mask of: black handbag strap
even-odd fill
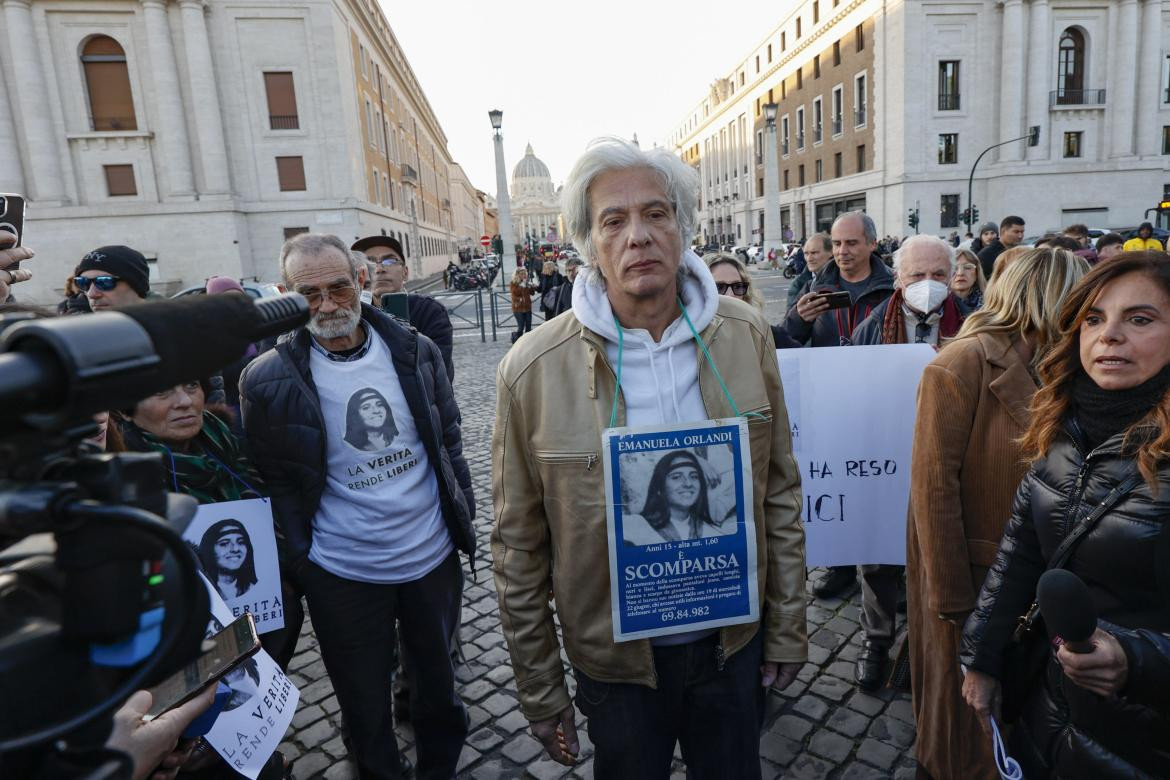
[[[1093,510],[1090,514],[1073,529],[1057,548],[1049,562],[1047,569],[1062,568],[1071,556],[1075,548],[1084,537],[1098,522],[1104,514],[1114,507],[1117,503],[1142,482],[1142,476],[1136,470],[1125,479],[1116,485],[1113,489]]]

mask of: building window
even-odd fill
[[[940,228],[956,228],[959,224],[959,194],[948,194],[941,196],[940,207]]]
[[[89,101],[90,115],[90,129],[94,131],[132,131],[137,129],[135,112],[125,53],[120,44],[110,37],[98,35],[92,38],[85,44],[81,56]]]
[[[819,79],[821,74],[820,71],[820,56],[815,54],[813,62],[814,79]]]
[[[126,196],[134,196],[138,194],[132,165],[126,164],[122,165],[109,165],[103,166],[107,185],[107,189],[109,197]]]
[[[948,133],[938,135],[938,164],[957,164],[957,157],[958,133]]]
[[[863,172],[866,170],[866,148],[864,144],[856,146],[856,152],[857,172]]]
[[[1084,98],[1085,50],[1085,37],[1079,29],[1070,26],[1062,33],[1059,44],[1057,80],[1057,104],[1081,104]]]
[[[303,191],[307,190],[302,156],[282,156],[276,158],[276,163],[279,186],[280,191]]]
[[[803,88],[803,77],[802,73],[803,69],[802,67],[797,69],[795,73],[796,77],[796,87],[798,90]]]
[[[804,165],[802,164],[798,166],[798,186],[805,186],[805,172]]]
[[[855,29],[855,49],[859,52],[864,50],[865,41],[864,36],[863,24],[858,24]]]
[[[745,76],[743,71],[739,71],[738,82],[739,86],[744,86],[745,82]]]
[[[814,143],[820,143],[823,139],[823,104],[822,99],[818,97],[813,101],[813,117],[812,121],[813,139]]]
[[[1170,126],[1163,126],[1162,133],[1162,155],[1170,155]]]
[[[821,182],[823,179],[823,162],[820,158],[815,161],[814,176],[815,174],[815,182]]]
[[[762,177],[758,177],[756,183],[756,197],[760,197],[764,195],[763,185],[763,181],[764,181]]]
[[[939,61],[938,78],[938,110],[943,111],[959,110],[960,106],[959,79],[959,61],[955,60]]]
[[[287,227],[283,229],[284,240],[288,240],[298,235],[310,232],[309,227],[305,226],[299,226],[297,227]]]
[[[1162,102],[1170,105],[1170,54],[1168,54],[1163,61],[1163,66],[1162,83],[1163,87],[1162,92]]]
[[[838,67],[841,63],[840,41],[836,41],[833,45],[833,65]]]
[[[795,36],[798,41],[802,35],[802,19],[798,16],[795,22]]]
[[[782,178],[783,180],[783,189],[785,190],[789,189],[789,169],[784,169]]]
[[[360,68],[363,78],[368,79],[367,59],[364,46],[365,45],[359,44],[359,50]]]
[[[783,115],[781,122],[781,148],[784,155],[789,155],[789,119],[788,115]]]
[[[832,126],[831,130],[834,137],[843,133],[843,87],[839,85],[833,88],[832,95],[831,120]]]
[[[814,24],[819,23],[819,4],[818,0],[814,0],[812,8],[813,14],[813,20]]]
[[[1082,150],[1083,132],[1077,131],[1064,133],[1063,157],[1068,158],[1078,158],[1082,157]]]
[[[299,129],[299,120],[294,88],[293,76],[292,72],[264,72],[264,78],[269,116],[270,130],[294,130]]]
[[[854,109],[855,117],[855,127],[861,127],[865,125],[867,120],[866,109],[866,103],[867,99],[866,90],[866,74],[860,74],[855,79]]]
[[[366,114],[366,126],[367,136],[369,143],[372,148],[377,148],[373,109],[369,100],[365,100]]]
[[[773,58],[772,51],[772,44],[767,44],[767,62],[770,64]]]
[[[787,95],[786,85],[787,81],[781,81],[781,100],[786,99]]]
[[[782,31],[780,39],[782,54],[786,49],[786,32]]]
[[[834,153],[834,177],[839,179],[843,174],[843,156],[841,152]]]
[[[804,120],[805,116],[803,107],[799,107],[796,113],[796,146],[798,150],[803,150],[805,146],[805,124]]]

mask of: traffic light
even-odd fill
[[[978,224],[979,220],[979,212],[977,206],[971,206],[971,221],[970,219],[971,224]]]
[[[919,223],[919,214],[918,209],[910,209],[909,212],[908,222],[909,226],[917,231]]]
[[[503,247],[502,240],[499,234],[496,234],[491,240],[492,249],[494,254],[498,256],[503,254]]]
[[[969,226],[972,221],[971,216],[971,212],[970,207],[963,209],[959,216],[959,221]]]

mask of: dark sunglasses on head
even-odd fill
[[[717,292],[721,295],[725,295],[729,289],[737,296],[741,296],[745,295],[748,289],[748,283],[744,282],[728,283],[720,282],[716,282]]]
[[[81,292],[87,292],[92,283],[99,291],[108,292],[114,290],[121,278],[113,275],[103,275],[92,278],[79,276],[74,277],[74,283]]]

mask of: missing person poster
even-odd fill
[[[200,505],[194,517],[182,536],[192,547],[204,573],[236,617],[251,611],[259,634],[284,628],[284,618],[279,567],[271,506],[267,498],[242,500]]]
[[[231,688],[232,693],[205,739],[234,770],[247,777],[255,780],[287,732],[299,701],[299,690],[283,673],[278,665],[263,649],[226,674],[222,681]],[[211,616],[206,632],[208,638],[235,620],[232,611],[205,577],[209,592]]]
[[[755,621],[759,617],[755,531],[748,426],[744,417],[666,426],[606,429],[603,435],[613,630],[615,642],[660,636]]]

